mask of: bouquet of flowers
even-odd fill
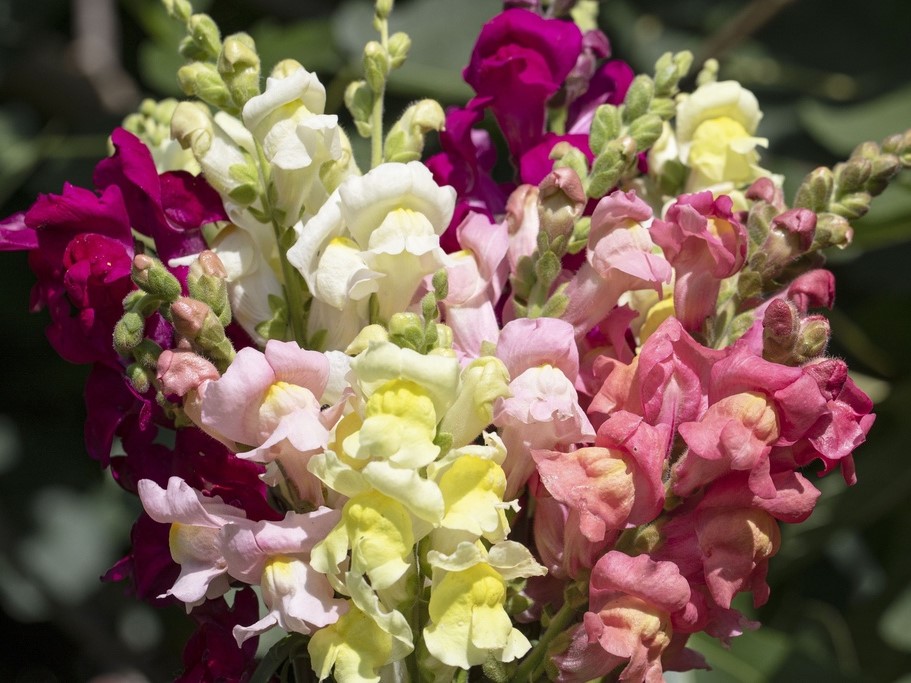
[[[151,602],[181,602],[199,628],[185,647],[183,680],[489,681],[662,681],[663,673],[710,666],[686,641],[700,631],[725,643],[756,625],[731,604],[744,591],[758,607],[770,597],[765,574],[780,545],[780,525],[806,521],[819,495],[806,473],[837,471],[854,484],[853,454],[873,424],[872,403],[848,375],[844,361],[826,355],[834,282],[821,254],[852,241],[852,223],[911,159],[911,132],[859,146],[846,162],[809,173],[791,199],[761,163],[758,100],[736,81],[718,81],[716,62],[705,63],[688,92],[681,88],[694,62],[690,53],[664,54],[647,76],[610,57],[610,43],[597,28],[595,2],[512,0],[483,27],[463,76],[477,96],[448,112],[430,98],[412,103],[394,123],[383,119],[387,79],[406,61],[411,39],[389,29],[393,0],[376,0],[373,39],[363,49],[363,76],[344,92],[353,131],[325,112],[326,90],[314,73],[292,59],[264,66],[249,34],[226,35],[185,0],[163,0],[170,15],[187,27],[178,79],[189,100],[147,102],[111,135],[113,154],[96,165],[93,190],[69,185],[0,223],[0,250],[26,250],[36,278],[31,305],[49,312],[48,340],[64,360],[92,365],[86,388],[86,449],[145,509],[132,531],[132,551],[107,573]],[[369,169],[355,160],[350,134],[370,139]],[[284,635],[259,659],[257,637],[270,630]]]

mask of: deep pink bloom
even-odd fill
[[[509,9],[496,16],[483,27],[463,76],[480,96],[491,98],[490,106],[507,140],[512,156],[517,159],[543,136],[547,102],[560,88],[574,66],[582,48],[582,33],[573,23],[544,18],[533,12],[522,9]]]
[[[473,127],[483,119],[483,108],[488,100],[478,98],[465,108],[452,107],[447,110],[444,129],[439,133],[441,152],[427,159],[425,163],[439,185],[450,185],[457,190],[457,209],[450,226],[441,237],[441,246],[448,254],[459,249],[455,231],[467,211],[475,211],[492,217],[503,212],[508,192],[493,180],[491,173],[496,161],[496,150],[486,130]]]
[[[207,601],[192,611],[191,616],[198,625],[198,629],[188,640],[183,653],[184,672],[175,679],[175,683],[242,683],[249,680],[257,664],[255,657],[258,638],[252,638],[238,647],[232,632],[235,627],[257,617],[259,607],[257,597],[252,589],[246,587],[234,593],[233,605],[229,607],[224,598]]]
[[[129,553],[121,559],[103,575],[102,581],[113,582],[128,581],[128,592],[142,600],[155,604],[177,603],[176,598],[165,594],[178,578],[180,567],[171,557],[169,546],[169,533],[170,525],[157,522],[143,512],[135,522],[130,533],[131,548]]]
[[[93,178],[96,187],[102,190],[114,185],[121,190],[132,226],[140,232],[154,239],[158,255],[165,263],[172,258],[197,253],[205,249],[206,245],[199,229],[203,224],[227,218],[219,194],[200,176],[195,176],[183,171],[166,172],[159,176],[148,148],[136,136],[119,127],[113,131],[111,137],[116,153],[97,164]]]
[[[675,314],[688,331],[698,331],[706,318],[714,312],[721,281],[739,271],[745,261],[747,249],[747,232],[731,212],[732,200],[723,195],[714,200],[710,191],[700,193],[680,196],[668,210],[664,220],[655,220],[651,228],[652,239],[663,249],[665,257],[673,265],[676,275],[674,294]]]
[[[77,363],[101,361],[116,362],[117,357],[112,344],[113,327],[123,312],[122,299],[134,287],[129,277],[130,266],[134,252],[129,220],[121,193],[117,188],[109,188],[100,195],[66,184],[61,195],[42,195],[25,214],[25,225],[37,235],[37,247],[29,251],[29,264],[38,279],[31,293],[32,310],[48,309],[52,320],[46,332],[54,349],[66,360]]]

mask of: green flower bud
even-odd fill
[[[818,250],[833,246],[845,247],[853,240],[853,229],[847,219],[841,215],[826,212],[818,214],[816,230],[811,250]]]
[[[552,241],[560,236],[567,237],[572,233],[575,222],[583,213],[586,202],[585,193],[578,175],[571,168],[556,168],[539,183],[538,211],[541,229]]]
[[[147,369],[155,371],[157,367],[157,361],[163,349],[151,339],[145,338],[133,349],[132,354],[138,364]]]
[[[209,150],[214,136],[214,129],[212,117],[207,107],[199,103],[191,102],[180,102],[174,111],[171,121],[171,136],[185,149],[190,149],[197,158],[204,156]]]
[[[386,51],[380,43],[376,41],[369,41],[365,47],[363,58],[363,65],[366,82],[374,93],[379,93],[383,92],[390,65],[389,60],[389,56]]]
[[[384,144],[384,157],[387,161],[398,162],[406,162],[420,159],[424,146],[425,134],[431,130],[441,130],[445,120],[445,115],[440,104],[434,100],[427,99],[419,101],[408,108],[390,130]]]
[[[860,191],[862,192],[854,192],[844,195],[835,203],[830,206],[830,210],[834,213],[842,216],[850,220],[858,218],[866,214],[869,210],[872,199],[871,193]]]
[[[643,75],[639,75],[634,78],[625,97],[624,104],[623,119],[629,123],[646,114],[648,111],[655,89],[653,80],[649,76]]]
[[[199,49],[204,54],[214,62],[222,48],[220,33],[217,25],[211,17],[205,14],[195,14],[190,16],[187,22],[187,30],[193,42]]]
[[[417,314],[409,312],[400,312],[392,315],[388,323],[389,337],[390,341],[401,347],[417,350],[423,350],[424,340],[424,323]]]
[[[800,329],[794,350],[797,363],[801,364],[824,355],[831,335],[830,323],[823,315],[807,316],[800,324]]]
[[[591,150],[595,155],[599,155],[606,148],[607,144],[619,136],[622,128],[621,114],[619,108],[613,105],[606,104],[600,106],[596,109],[591,128],[589,141]]]
[[[884,153],[871,160],[871,174],[866,186],[867,191],[874,195],[879,195],[885,190],[891,180],[898,172],[901,168],[901,164],[900,160],[895,154]]]
[[[170,17],[183,23],[187,22],[192,14],[192,6],[188,0],[163,0],[164,7]]]
[[[559,259],[551,250],[540,254],[534,264],[534,270],[537,281],[547,286],[554,281],[559,274],[561,268],[561,264]]]
[[[697,76],[697,86],[700,86],[716,82],[718,77],[719,68],[720,68],[718,60],[714,58],[706,60]],[[665,89],[663,83],[659,87],[659,78],[656,72],[656,91]],[[674,74],[676,77],[676,68],[674,68]]]
[[[214,252],[207,250],[202,252],[190,267],[187,278],[188,289],[191,297],[209,305],[218,317],[223,326],[227,326],[231,320],[231,310],[228,298],[226,279],[227,275],[223,264]]]
[[[797,191],[794,201],[794,207],[807,208],[818,213],[828,210],[834,187],[834,177],[831,169],[820,167],[811,172],[803,181]]]
[[[371,133],[370,119],[375,96],[366,81],[353,81],[347,86],[344,97],[346,107],[351,114],[359,134],[363,137],[369,137]]]
[[[375,9],[375,16],[381,19],[387,19],[391,13],[394,5],[394,0],[376,0]]]
[[[145,394],[151,387],[151,377],[149,371],[136,363],[132,363],[126,369],[126,375],[134,388],[140,394]]]
[[[847,193],[863,190],[872,172],[872,164],[869,158],[853,158],[846,162],[835,166],[834,173],[837,185],[840,193]]]
[[[660,116],[653,114],[646,114],[631,122],[629,129],[629,134],[636,143],[637,151],[643,151],[651,147],[658,139],[661,135],[663,128],[663,122]]]
[[[410,37],[405,32],[396,32],[389,38],[388,47],[391,69],[397,69],[401,67],[406,60],[412,44]]]
[[[144,338],[145,320],[140,314],[134,311],[127,311],[116,324],[113,332],[114,348],[121,356],[129,356],[134,348],[138,346]]]
[[[236,110],[227,87],[216,67],[212,64],[201,62],[193,62],[180,68],[177,74],[179,85],[185,94],[196,97],[201,100],[218,108],[226,110]]]
[[[444,300],[448,294],[448,272],[444,269],[440,269],[432,276],[432,285],[434,294],[437,300],[440,301]]]
[[[218,58],[217,68],[223,79],[227,85],[232,98],[237,105],[241,106],[253,97],[260,94],[260,60],[252,37],[245,33],[239,33],[227,37]]]
[[[131,272],[131,276],[134,282],[144,291],[162,301],[170,302],[176,299],[181,293],[181,287],[179,282],[166,268],[162,263],[144,254],[139,254],[134,257]]]

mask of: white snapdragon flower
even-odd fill
[[[356,172],[356,166],[351,162],[350,145],[338,125],[338,116],[324,114],[326,95],[325,89],[316,76],[293,61],[286,61],[279,64],[267,80],[265,91],[247,102],[243,110],[244,124],[259,144],[266,160],[271,165],[272,179],[276,191],[275,208],[283,225],[292,225],[300,219],[303,210],[313,214],[324,203],[333,188],[326,188],[321,178],[321,170],[326,163],[339,162],[350,172]]]
[[[297,225],[298,241],[288,252],[288,261],[302,273],[314,298],[310,315],[311,333],[324,326],[328,331],[327,348],[344,348],[368,321],[368,300],[373,293],[377,295],[379,317],[384,320],[408,307],[423,277],[442,267],[444,254],[439,245],[439,236],[448,225],[454,209],[455,191],[450,187],[439,187],[423,163],[384,163],[361,177],[351,177],[344,181],[311,220]]]

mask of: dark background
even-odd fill
[[[730,651],[705,638],[692,641],[709,657],[715,671],[676,677],[677,681],[911,681],[911,508],[907,503],[911,489],[911,179],[904,174],[858,225],[855,245],[830,257],[838,284],[832,353],[847,358],[858,382],[876,399],[878,418],[867,443],[857,453],[859,484],[848,490],[836,475],[821,481],[824,496],[809,522],[787,531],[771,570],[772,599],[757,615],[764,628],[739,638]],[[123,552],[137,508],[84,453],[81,391],[87,369],[62,363],[44,340],[45,316],[27,314],[28,293],[33,281],[22,253],[0,255],[0,651],[0,682],[84,681],[116,673],[119,681],[168,681],[180,668],[179,653],[190,626],[179,610],[159,612],[124,595],[124,586],[99,584],[98,578]],[[765,117],[759,132],[772,140],[762,165],[788,175],[791,189],[811,167],[844,158],[856,143],[911,128],[911,79],[906,39],[911,20],[911,2],[882,0],[860,3],[849,0],[607,0],[600,17],[618,55],[647,73],[662,50],[689,48],[700,58],[720,57],[722,78],[736,78],[758,95]],[[59,193],[64,181],[90,188],[94,163],[107,153],[106,136],[146,96],[177,96],[175,47],[181,35],[154,0],[0,0],[0,216],[27,208],[38,193]],[[369,3],[289,0],[221,1],[195,5],[215,16],[225,34],[244,29],[255,35],[265,69],[281,57],[294,57],[319,74],[329,91],[329,110],[339,110],[344,84],[359,72],[360,48],[371,35]],[[392,110],[418,95],[438,97],[444,104],[463,102],[471,93],[459,78],[480,25],[500,7],[494,0],[398,0],[392,30],[407,30],[415,43],[409,64],[392,80]]]

